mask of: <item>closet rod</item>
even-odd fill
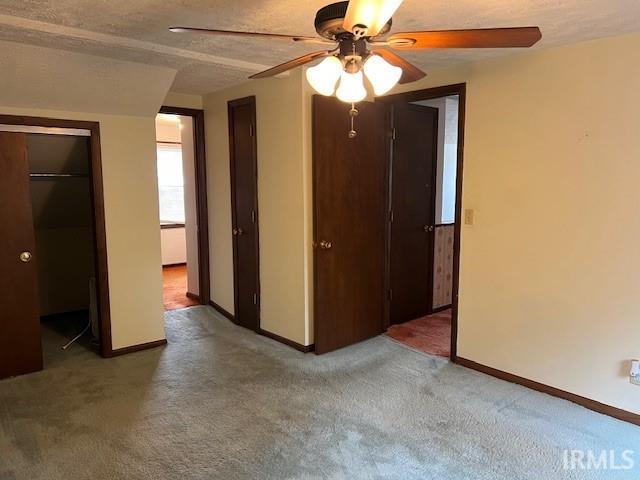
[[[62,178],[87,178],[90,176],[87,174],[69,174],[47,173],[31,173],[29,177],[37,179]]]

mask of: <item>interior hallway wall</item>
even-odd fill
[[[258,181],[261,306],[261,328],[302,344],[307,344],[306,322],[304,245],[306,222],[303,200],[304,167],[303,163],[302,88],[303,80],[301,71],[293,71],[286,77],[255,81],[204,96],[207,153],[208,191],[210,226],[211,300],[233,314],[234,308],[230,176],[227,101],[256,95]]]
[[[184,186],[185,216],[185,249],[187,268],[187,291],[195,295],[199,295],[198,233],[197,224],[197,212],[195,184],[196,177],[193,121],[192,117],[182,116],[180,118],[181,123],[180,134],[182,151]]]
[[[185,227],[179,227],[175,228],[163,228],[160,230],[161,236],[161,251],[162,265],[165,266],[183,264],[187,264],[187,249]]]
[[[467,93],[464,168],[463,208],[475,210],[475,225],[462,227],[458,353],[461,357],[640,414],[640,388],[628,383],[629,359],[640,357],[640,294],[640,257],[637,253],[640,219],[637,214],[640,147],[637,113],[640,102],[638,53],[640,33],[544,50],[432,72],[425,80],[404,87],[394,92],[467,82]]]

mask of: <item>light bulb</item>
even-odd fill
[[[350,73],[343,71],[341,77],[339,85],[336,94],[337,98],[346,103],[356,103],[361,101],[366,97],[367,93],[364,85],[362,72]]]
[[[343,70],[342,62],[336,56],[329,56],[316,66],[307,69],[306,74],[307,79],[310,85],[319,93],[326,96],[330,96],[334,93],[336,84]]]
[[[366,36],[375,36],[381,31],[401,4],[403,0],[361,0],[359,1],[350,2],[346,14],[344,21],[344,29],[351,32],[359,25],[366,26]]]
[[[373,87],[375,95],[382,95],[386,93],[390,90],[397,84],[401,77],[403,72],[401,68],[390,64],[385,59],[378,55],[372,54],[366,61],[363,68],[366,75]]]

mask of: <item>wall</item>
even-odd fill
[[[175,75],[175,71],[170,69],[0,41],[0,68],[12,74],[0,76],[0,114],[36,116],[100,122],[102,156],[113,349],[159,340],[165,338],[162,299],[160,240],[158,225],[158,196],[155,171],[156,167],[154,118]]]
[[[185,212],[185,258],[187,265],[187,291],[195,295],[199,295],[198,233],[197,224],[197,212],[195,183],[196,177],[193,121],[192,117],[181,116],[181,125],[180,134],[182,150],[183,164]]]
[[[438,108],[438,134],[437,157],[436,199],[435,208],[435,224],[447,224],[454,223],[455,217],[456,179],[457,158],[458,120],[458,105],[457,96],[450,96],[421,101],[412,103]]]
[[[457,163],[458,137],[458,127],[459,101],[458,96],[445,97],[445,136],[442,169],[440,173],[439,185],[441,189],[441,196],[442,200],[441,205],[440,215],[437,221],[441,224],[455,223],[456,189]]]
[[[638,57],[639,33],[535,52],[428,73],[427,79],[404,88],[413,90],[467,81],[463,208],[475,209],[475,225],[462,228],[458,354],[465,358],[640,414],[640,389],[628,382],[628,359],[640,357],[640,257],[637,253],[640,219],[637,214],[640,143],[636,110],[640,102],[640,63],[630,60]]]
[[[203,109],[203,97],[198,95],[183,94],[179,93],[172,92],[168,92],[162,104],[164,106],[168,106],[185,108],[198,109]]]
[[[207,152],[208,191],[210,226],[211,290],[212,300],[230,312],[234,310],[228,127],[227,101],[255,94],[257,105],[258,180],[261,304],[261,328],[302,344],[309,342],[307,327],[308,308],[306,287],[305,250],[307,220],[304,207],[305,156],[303,152],[302,96],[303,82],[301,71],[296,71],[285,77],[255,81],[208,95],[204,98]]]
[[[442,184],[444,166],[445,142],[446,120],[446,99],[443,97],[417,102],[412,102],[418,105],[429,106],[438,110],[437,154],[436,179],[435,224],[442,224],[443,193]]]
[[[161,229],[161,250],[162,266],[182,264],[187,263],[186,235],[184,226],[179,228],[165,228]]]

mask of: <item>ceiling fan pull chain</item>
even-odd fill
[[[356,108],[354,103],[351,103],[351,108],[349,112],[351,124],[351,129],[348,134],[348,138],[352,139],[356,137],[357,136],[357,132],[355,131],[354,126],[355,117],[357,117],[359,113],[357,109]]]

